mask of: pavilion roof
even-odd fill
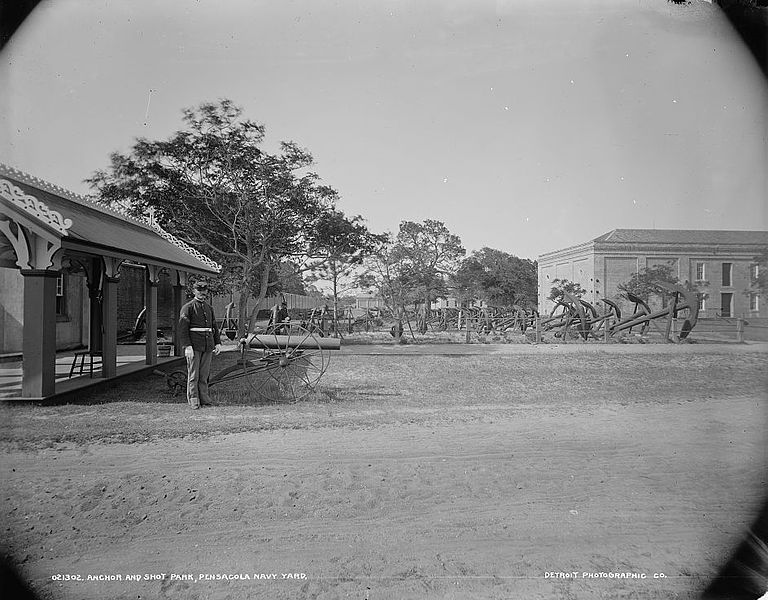
[[[210,274],[219,272],[221,267],[212,260],[162,229],[155,223],[137,218],[0,163],[0,196],[7,201],[3,206],[14,205],[29,215],[41,217],[42,224],[51,229],[51,223],[62,239],[62,248],[87,251],[97,254],[113,256],[194,272]],[[37,200],[43,207],[29,200],[29,196]],[[52,215],[52,219],[45,218]]]

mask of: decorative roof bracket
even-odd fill
[[[0,219],[0,230],[9,240],[16,254],[16,265],[23,270],[46,270],[52,267],[55,271],[60,269],[61,254],[56,254],[61,248],[60,240],[51,241],[29,230],[17,222],[12,220]]]
[[[68,230],[73,224],[72,220],[68,218],[64,218],[60,212],[50,209],[45,203],[26,193],[7,179],[0,179],[0,196],[6,200],[21,208],[55,230],[63,236],[68,236]]]

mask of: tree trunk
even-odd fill
[[[332,268],[333,294],[333,323],[334,337],[339,337],[338,326],[338,275],[334,265]]]
[[[238,300],[238,324],[237,333],[238,339],[242,338],[247,334],[248,330],[247,324],[246,322],[248,313],[247,312],[247,303],[249,295],[248,291],[244,289],[240,289],[237,294]]]
[[[253,308],[250,313],[248,320],[248,332],[253,332],[255,325],[255,318],[260,304],[266,296],[268,289],[270,270],[271,272],[271,265],[265,262],[261,278],[259,289],[259,295]]]
[[[427,325],[430,313],[430,298],[429,294],[426,294],[424,300],[424,309],[422,321],[419,330],[421,334],[427,334],[428,325]]]

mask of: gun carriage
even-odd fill
[[[276,324],[263,334],[251,334],[238,340],[237,361],[209,377],[209,387],[245,377],[253,393],[267,401],[283,401],[296,402],[315,390],[319,381],[329,366],[331,351],[340,349],[340,339],[320,337],[319,333],[297,323],[284,322]],[[175,396],[186,388],[187,372],[175,371],[164,376]]]

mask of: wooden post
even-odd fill
[[[738,343],[743,343],[744,339],[744,320],[741,318],[737,318],[736,327],[736,338]]]
[[[102,316],[103,330],[102,353],[102,377],[107,378],[116,376],[117,356],[117,287],[119,279],[105,276],[103,281],[102,290]]]
[[[537,314],[535,318],[535,340],[537,344],[542,342],[541,321],[540,315]]]
[[[465,314],[466,314],[465,320],[466,326],[466,334],[465,341],[467,344],[471,343],[471,329],[470,312],[468,309]]]
[[[173,317],[172,324],[172,336],[174,351],[174,356],[182,356],[182,351],[179,333],[179,321],[182,302],[183,287],[179,285],[174,285],[172,288]]]
[[[53,395],[55,391],[56,331],[55,303],[56,299],[56,284],[59,273],[54,270],[21,270],[24,280],[23,339],[22,396],[26,398],[42,398]]]
[[[101,301],[101,280],[102,274],[101,259],[97,258],[92,258],[86,263],[87,285],[89,300],[89,336],[88,347],[91,352],[101,352],[102,348],[102,324]]]
[[[184,297],[184,289],[186,288],[187,278],[186,272],[176,270],[173,280],[172,297],[173,306],[172,335],[174,350],[174,356],[183,356],[183,350],[181,346],[179,332],[179,325],[180,313]]]
[[[122,261],[111,257],[103,257],[105,271],[104,271],[102,287],[102,318],[103,330],[102,353],[102,378],[108,378],[116,376],[117,360],[117,287],[119,279],[119,272]]]
[[[159,272],[159,268],[152,265],[146,265],[144,292],[146,312],[145,313],[146,334],[145,357],[145,364],[149,365],[153,365],[157,364],[157,326],[158,322],[157,315],[157,287]]]

